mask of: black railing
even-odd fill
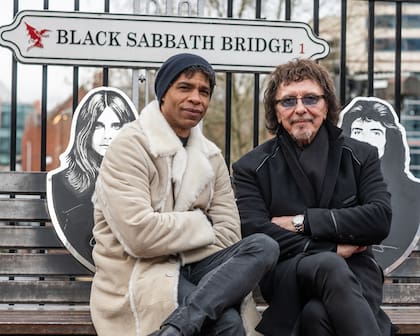
[[[400,117],[404,96],[402,89],[402,83],[404,79],[402,75],[402,37],[403,33],[402,24],[405,4],[420,4],[420,1],[404,1],[400,0],[388,1],[380,1],[366,0],[368,10],[367,17],[367,70],[363,77],[362,89],[357,91],[358,95],[377,96],[375,88],[376,59],[375,54],[375,15],[377,6],[386,3],[394,6],[395,26],[395,48],[394,65],[392,71],[392,76],[394,88],[390,97],[381,97],[393,104]],[[348,50],[348,30],[349,24],[348,9],[349,3],[345,0],[341,0],[337,14],[340,18],[340,30],[337,34],[335,43],[339,46],[336,60],[329,60],[337,65],[330,70],[335,72],[338,96],[343,106],[352,98],[349,88],[355,80],[349,70],[350,66],[346,54]],[[18,62],[13,58],[11,64],[11,81],[10,85],[11,91],[10,141],[9,170],[16,170],[18,165],[17,133],[21,131],[17,128],[18,92]],[[39,169],[43,171],[47,169],[47,125],[48,77],[49,65],[42,65],[41,100],[41,138],[40,155],[42,159]],[[225,101],[224,105],[225,111],[224,150],[226,161],[229,166],[231,162],[232,140],[231,128],[232,116],[232,86],[235,79],[235,74],[231,72],[225,72]],[[257,146],[261,137],[261,104],[260,100],[263,81],[260,73],[254,73],[253,78],[253,103],[251,108],[253,117],[251,121],[252,146]],[[309,22],[315,34],[319,35],[322,22],[320,15],[322,11],[320,0],[313,0],[312,5],[312,18]],[[81,66],[73,65],[72,103],[74,111],[79,101],[79,70]],[[284,12],[280,15],[286,20],[291,20],[295,10],[292,0],[285,0],[282,7]],[[265,3],[260,0],[256,0],[254,6],[255,13],[254,18],[259,19],[264,18],[263,7]],[[102,68],[102,83],[106,86],[110,84],[110,70],[107,66]],[[226,17],[234,18],[234,0],[227,0]],[[13,0],[13,12],[14,16],[19,10],[19,0]],[[110,13],[110,0],[104,0],[104,13]],[[74,11],[80,11],[80,0],[74,0]],[[43,0],[43,9],[48,10],[50,5],[48,0]]]

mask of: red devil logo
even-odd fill
[[[33,43],[29,46],[28,45],[27,51],[34,47],[43,48],[42,39],[44,37],[48,37],[50,36],[46,33],[52,31],[47,29],[38,30],[34,27],[30,25],[25,22],[26,28],[29,38],[29,43]]]

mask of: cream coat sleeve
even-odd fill
[[[200,260],[206,256],[232,245],[241,239],[240,224],[239,214],[237,208],[231,183],[229,174],[224,160],[221,154],[211,158],[216,171],[216,176],[214,186],[214,193],[209,207],[207,210],[208,215],[211,219],[216,239],[215,243],[203,248],[183,252],[181,255],[183,265]]]
[[[159,188],[160,183],[154,183],[154,181],[168,177],[158,175],[163,172],[157,170],[149,154],[142,145],[141,135],[134,132],[124,132],[114,140],[107,152],[101,167],[96,186],[95,211],[101,212],[113,232],[127,253],[135,257],[146,258],[174,254],[215,243],[216,235],[211,224],[201,210],[177,212],[158,212],[153,209],[151,199],[152,188]]]

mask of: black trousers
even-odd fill
[[[182,267],[178,295],[179,306],[167,319],[163,324],[170,324],[180,329],[184,336],[199,335],[241,336],[245,334],[239,314],[237,310],[243,298],[255,288],[264,274],[273,268],[277,261],[279,254],[278,244],[271,238],[263,234],[255,234],[245,238],[237,243],[198,262]]]
[[[338,336],[349,336],[353,335],[364,336],[380,336],[381,334],[374,314],[363,294],[363,290],[359,281],[346,263],[345,259],[335,253],[325,252],[304,257],[297,266],[297,272],[299,287],[303,290],[305,304],[300,319],[300,335],[305,336],[313,335]]]
[[[298,336],[314,335],[333,336],[389,336],[391,332],[391,325],[389,320],[380,308],[382,293],[382,274],[372,262],[370,257],[360,255],[355,257],[351,260],[343,258],[333,252],[324,252],[316,254],[299,256],[288,260],[280,261],[271,273],[266,275],[261,283],[261,290],[270,307],[264,312],[262,321],[256,329],[267,336],[288,335]]]

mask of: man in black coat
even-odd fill
[[[233,177],[244,236],[259,232],[266,233],[278,242],[281,254],[276,268],[262,279],[260,285],[262,293],[269,305],[257,330],[266,335],[388,336],[392,334],[391,322],[380,306],[382,299],[383,273],[374,258],[370,245],[380,243],[389,234],[391,219],[390,195],[383,180],[376,148],[368,144],[343,136],[340,129],[335,126],[338,118],[338,106],[332,79],[324,67],[310,60],[295,60],[277,67],[271,75],[264,97],[267,129],[276,136],[254,149],[233,165]]]

